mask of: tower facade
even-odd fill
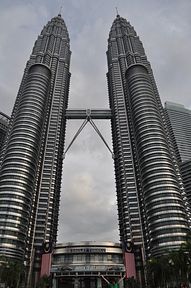
[[[107,55],[108,63],[108,74],[107,72],[110,106],[112,113],[112,129],[113,143],[115,158],[115,170],[117,191],[119,223],[121,242],[132,241],[135,245],[142,246],[147,256],[159,256],[168,250],[177,249],[185,239],[188,229],[188,223],[186,213],[186,208],[183,198],[184,194],[172,144],[168,132],[163,110],[150,64],[147,59],[143,46],[133,27],[123,18],[118,15],[114,21],[109,34]]]
[[[185,108],[184,105],[170,102],[166,102],[165,105],[165,111],[166,119],[172,139],[173,143],[176,148],[176,152],[179,162],[184,162],[190,160],[191,160],[191,110]]]
[[[5,114],[1,112],[0,113],[0,152],[4,143],[6,134],[8,129],[8,126],[10,118]]]
[[[58,214],[59,207],[60,191],[62,168],[62,158],[64,145],[65,131],[65,113],[68,102],[69,84],[70,74],[69,70],[71,53],[69,43],[69,36],[63,18],[59,15],[51,20],[44,28],[36,41],[29,60],[26,65],[23,77],[13,110],[8,131],[6,148],[4,152],[0,173],[0,208],[1,212],[0,227],[0,253],[10,258],[17,259],[21,261],[25,258],[28,265],[34,264],[35,269],[39,270],[40,253],[41,246],[45,242],[55,243],[57,234]]]
[[[183,181],[184,187],[188,201],[189,206],[191,207],[191,110],[185,108],[184,105],[170,102],[166,102],[164,108],[166,120],[168,126],[170,137],[171,135],[172,142],[175,148],[176,156],[178,160]]]

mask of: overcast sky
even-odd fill
[[[62,14],[69,31],[72,54],[71,69],[71,77],[69,108],[108,108],[107,84],[105,75],[107,71],[106,55],[108,34],[112,23],[116,16],[115,7],[117,6],[121,16],[129,20],[134,27],[143,43],[148,59],[151,63],[161,98],[163,103],[167,100],[184,104],[187,108],[191,108],[191,8],[191,0],[94,0],[0,0],[0,25],[1,29],[0,42],[0,110],[10,115],[17,93],[25,65],[28,59],[35,41],[43,26],[53,17],[58,14],[62,4]],[[58,242],[86,240],[104,240],[119,241],[115,184],[113,164],[110,153],[95,133],[90,125],[87,125],[79,137],[68,152],[64,161]],[[99,121],[95,122],[112,148],[111,134],[109,121]],[[82,121],[70,121],[67,126],[66,147],[80,125]]]

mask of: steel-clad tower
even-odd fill
[[[57,234],[58,214],[59,207],[60,191],[62,168],[62,157],[64,144],[65,130],[65,112],[67,107],[68,99],[70,72],[69,73],[70,57],[69,37],[65,23],[60,14],[53,18],[43,29],[36,42],[29,60],[27,63],[11,117],[9,131],[6,139],[7,143],[2,162],[0,174],[0,209],[1,213],[0,224],[0,253],[10,258],[21,260],[25,258],[28,265],[30,266],[35,258],[35,269],[39,269],[40,258],[39,253],[43,242],[48,242],[55,243]]]
[[[117,192],[119,223],[121,241],[133,241],[135,245],[142,245],[146,255],[158,256],[163,254],[167,250],[176,249],[185,239],[188,229],[188,223],[185,204],[183,200],[184,193],[172,145],[170,141],[164,117],[163,110],[151,68],[146,56],[143,46],[133,27],[123,18],[118,15],[113,23],[109,34],[107,55],[108,63],[108,74],[107,72],[110,106],[112,113],[112,127],[113,143],[115,158],[115,168]]]
[[[0,152],[1,154],[1,150],[4,143],[6,134],[7,132],[9,121],[9,117],[7,115],[2,112],[0,112]]]
[[[181,104],[170,102],[166,102],[164,112],[165,110],[165,115],[167,124],[169,129],[169,133],[175,148],[175,150],[179,164],[182,177],[185,190],[188,200],[189,205],[191,208],[191,110],[187,109]]]
[[[165,111],[166,121],[169,127],[170,134],[172,138],[172,142],[174,143],[175,149],[179,162],[184,162],[190,160],[191,160],[191,110],[185,108],[184,105],[167,101],[165,104]]]

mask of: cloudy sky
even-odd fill
[[[0,110],[10,115],[16,96],[26,62],[29,57],[34,43],[43,26],[53,17],[58,14],[62,4],[62,13],[70,33],[72,56],[71,69],[72,77],[71,82],[69,108],[108,108],[108,100],[106,79],[105,75],[107,71],[106,54],[108,33],[116,14],[115,9],[116,5],[121,16],[128,19],[135,28],[143,43],[149,60],[152,66],[161,97],[162,102],[168,100],[184,104],[187,108],[191,108],[191,16],[191,0],[95,0],[0,0],[0,25],[1,29],[0,42]],[[59,242],[86,240],[104,240],[119,241],[115,185],[113,163],[110,153],[90,126],[86,127],[68,152],[64,161],[59,226]],[[95,122],[111,147],[111,138],[110,123],[106,121]],[[67,127],[66,147],[76,131],[82,121],[69,121]]]

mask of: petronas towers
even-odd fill
[[[121,242],[131,241],[142,250],[145,258],[160,255],[169,250],[176,249],[185,241],[189,228],[189,210],[174,150],[165,120],[163,109],[150,65],[148,61],[142,44],[133,27],[123,18],[118,15],[113,23],[109,34],[107,55],[108,65],[108,71],[107,75],[110,106],[117,195],[120,238]],[[28,268],[38,272],[40,265],[41,247],[44,242],[55,244],[57,232],[63,153],[65,137],[66,115],[68,101],[70,74],[69,70],[70,62],[70,55],[69,36],[63,19],[60,14],[44,27],[34,46],[31,56],[26,66],[11,118],[2,155],[0,175],[0,253],[14,259],[26,261]]]
[[[66,26],[63,19],[59,15],[54,18],[46,25],[35,43],[31,56],[27,63],[10,122],[4,153],[1,166],[0,187],[0,207],[1,211],[0,228],[0,253],[6,256],[26,261],[27,265],[34,263],[34,269],[39,270],[40,256],[40,252],[43,242],[56,243],[62,168],[62,160],[65,132],[65,112],[67,108],[70,76],[69,67],[71,54],[69,44],[69,38]]]
[[[122,241],[132,241],[136,244],[142,246],[147,256],[151,255],[154,256],[162,255],[166,250],[177,248],[185,239],[188,229],[188,222],[187,215],[189,213],[175,154],[169,135],[165,121],[163,109],[150,65],[145,54],[143,46],[133,27],[123,18],[118,15],[113,23],[109,36],[107,56],[108,60],[108,81],[110,105],[112,113],[112,129],[115,159],[115,172],[116,176],[120,233]]]

